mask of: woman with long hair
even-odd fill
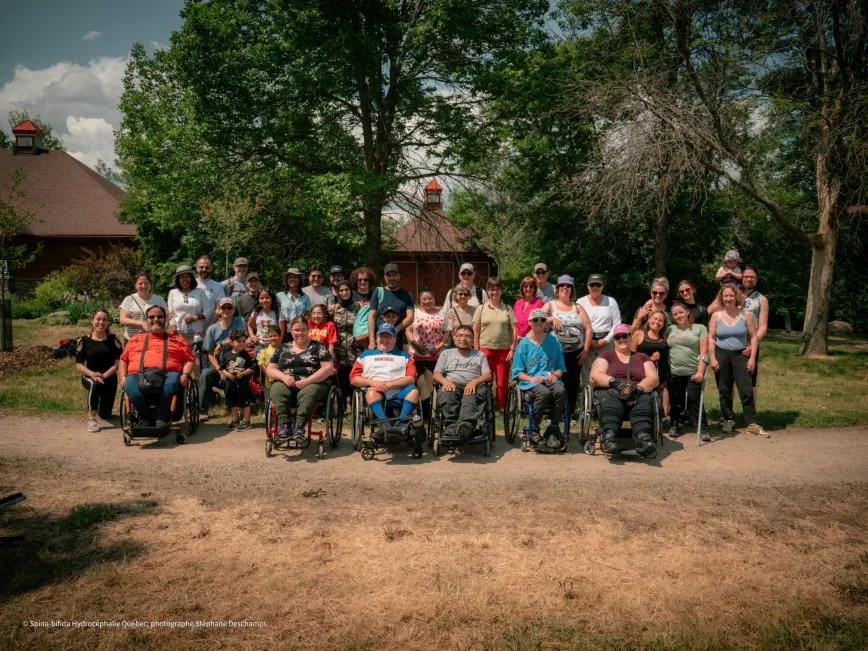
[[[163,298],[151,292],[151,280],[149,274],[143,270],[135,274],[134,283],[135,292],[125,297],[119,307],[119,324],[124,327],[124,337],[128,340],[135,335],[148,330],[145,316],[146,310],[155,304],[167,310],[167,304]]]
[[[108,421],[111,416],[117,390],[117,366],[123,347],[114,334],[110,332],[111,317],[105,309],[97,309],[91,313],[91,329],[89,334],[81,337],[76,345],[76,368],[81,374],[82,385],[88,392],[88,413],[87,432],[100,432],[100,427],[96,419],[98,414],[103,421]]]

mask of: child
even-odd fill
[[[247,321],[247,327],[250,338],[250,342],[256,349],[257,353],[261,349],[267,346],[268,340],[268,336],[267,332],[270,326],[279,324],[278,316],[277,298],[267,289],[263,288],[259,293],[257,298],[258,302]]]
[[[738,264],[741,262],[739,251],[735,250],[729,250],[725,253],[723,264],[718,270],[715,275],[715,280],[719,281],[721,287],[728,285],[735,285],[739,293],[742,289],[742,271]],[[722,305],[715,299],[708,307],[708,311],[709,315],[721,309]]]
[[[392,325],[396,327],[396,330],[399,320],[399,314],[395,308],[390,306],[386,306],[382,314],[382,319],[383,323]],[[409,353],[410,352],[405,333],[402,330],[397,333],[396,338],[395,350],[402,350]]]
[[[319,342],[327,346],[329,352],[332,356],[332,360],[337,359],[335,355],[335,348],[337,341],[337,332],[335,324],[329,320],[327,307],[323,304],[317,304],[311,309],[308,324],[310,340]]]
[[[231,421],[226,428],[240,431],[250,429],[251,410],[250,406],[252,398],[250,386],[250,380],[254,371],[252,358],[246,349],[247,343],[247,334],[240,330],[235,330],[230,335],[228,340],[219,354],[220,366],[221,385],[225,394],[226,405],[231,409]],[[244,421],[238,418],[240,409]]]
[[[263,379],[262,384],[264,392],[265,404],[269,404],[270,396],[270,390],[273,380],[267,376],[266,371],[267,366],[272,356],[281,345],[282,339],[280,326],[272,325],[267,327],[267,339],[268,345],[260,350],[257,358],[257,362],[261,371],[260,375]],[[265,417],[268,418],[268,413]]]

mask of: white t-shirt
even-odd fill
[[[208,296],[203,289],[197,287],[191,290],[186,296],[176,288],[169,291],[167,302],[168,310],[179,334],[195,334],[202,335],[209,324],[207,318],[208,314],[214,315],[214,303]],[[195,315],[204,314],[206,318],[193,321],[185,324],[182,318],[187,315]]]
[[[216,304],[217,300],[226,296],[225,290],[221,283],[210,278],[206,280],[197,279],[197,287],[202,290],[210,300],[212,304],[212,309],[204,313],[206,317],[206,324],[215,323],[218,317],[213,309]]]
[[[308,297],[311,307],[319,304],[326,305],[334,302],[334,298],[330,288],[323,286],[321,286],[318,291],[309,285],[303,288],[302,291]]]
[[[261,341],[265,341],[268,335],[268,327],[272,325],[278,325],[278,316],[273,310],[268,312],[261,310],[256,313],[254,325],[254,329],[257,336]]]
[[[602,295],[600,305],[593,305],[587,295],[577,300],[577,302],[588,314],[590,320],[593,333],[597,334],[602,333],[606,333],[605,340],[610,343],[614,338],[613,331],[614,327],[622,322],[620,310],[617,301],[613,298],[606,295]]]
[[[153,306],[160,306],[168,311],[167,305],[163,298],[155,294],[151,294],[146,300],[141,298],[136,292],[126,297],[119,306],[119,309],[124,311],[132,319],[139,321],[144,321],[146,310]],[[129,339],[133,336],[144,332],[141,328],[125,326],[124,331],[125,338]]]

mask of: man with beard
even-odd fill
[[[197,287],[202,289],[211,301],[211,304],[215,306],[218,300],[226,296],[223,285],[219,282],[211,278],[212,266],[211,259],[207,256],[202,256],[196,261]],[[216,321],[217,317],[215,313],[205,314],[206,323],[210,325]]]
[[[758,278],[757,270],[749,266],[743,270],[742,282],[745,297],[743,309],[753,315],[757,331],[757,338],[758,346],[767,334],[769,309],[768,298],[756,290]],[[754,396],[756,396],[756,389],[759,360],[759,348],[751,377],[754,390]],[[741,352],[746,357],[750,357],[750,347]]]
[[[398,322],[395,326],[396,333],[404,332],[414,321],[414,305],[412,296],[408,291],[400,288],[401,275],[397,264],[389,263],[384,268],[384,276],[386,283],[386,287],[379,287],[374,291],[369,305],[370,309],[368,317],[368,331],[372,333],[377,332],[378,326],[382,324],[382,317],[386,307],[392,307],[398,313]],[[376,340],[372,337],[368,347],[372,349],[376,348]]]

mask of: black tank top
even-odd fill
[[[637,352],[642,352],[649,356],[658,351],[660,355],[656,363],[661,382],[668,380],[670,375],[669,352],[669,347],[666,339],[656,340],[649,339],[648,333],[645,333],[642,343],[638,345]]]

